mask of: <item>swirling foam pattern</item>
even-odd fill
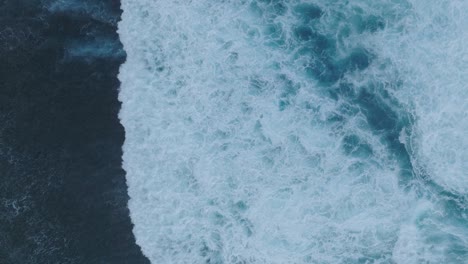
[[[118,31],[129,58],[120,70],[122,108],[119,116],[127,132],[123,157],[131,199],[129,204],[137,242],[153,263],[461,263],[468,258],[468,162],[468,141],[465,136],[468,126],[468,87],[467,18],[468,2],[462,0],[444,1],[397,0],[321,1],[267,0],[183,1],[123,0],[124,15]]]

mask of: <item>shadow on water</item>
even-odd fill
[[[128,199],[124,172],[121,167],[122,144],[124,139],[124,131],[117,117],[120,106],[117,97],[119,82],[116,76],[120,65],[126,59],[116,32],[116,24],[120,16],[119,1],[66,1],[0,0],[0,110],[0,203],[0,262],[5,264],[68,263],[149,263],[135,243],[127,203]],[[100,11],[90,14],[90,10],[77,6],[60,8],[56,3],[79,4]]]

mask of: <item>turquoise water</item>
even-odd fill
[[[129,186],[131,215],[138,244],[153,263],[465,263],[468,258],[468,158],[466,132],[468,128],[468,63],[466,47],[468,19],[462,10],[468,10],[467,1],[272,1],[127,1],[122,2],[124,12],[119,32],[128,57],[120,72],[122,109],[119,116],[126,130],[123,160]]]

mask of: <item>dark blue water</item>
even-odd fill
[[[26,0],[0,0],[0,260],[0,264],[83,263],[89,264],[120,263],[149,263],[135,243],[127,203],[128,198],[124,172],[121,168],[121,148],[124,138],[124,131],[117,117],[120,106],[117,97],[119,83],[116,77],[120,64],[126,59],[115,29],[121,13],[119,0],[92,1],[66,1],[58,5],[52,1]]]

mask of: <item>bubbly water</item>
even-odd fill
[[[119,33],[128,57],[120,72],[122,109],[119,116],[126,130],[123,159],[131,198],[129,204],[137,242],[153,263],[467,263],[468,255],[468,94],[468,1],[464,0],[356,0],[305,1],[293,0],[183,0],[122,0],[123,18],[119,25]]]

